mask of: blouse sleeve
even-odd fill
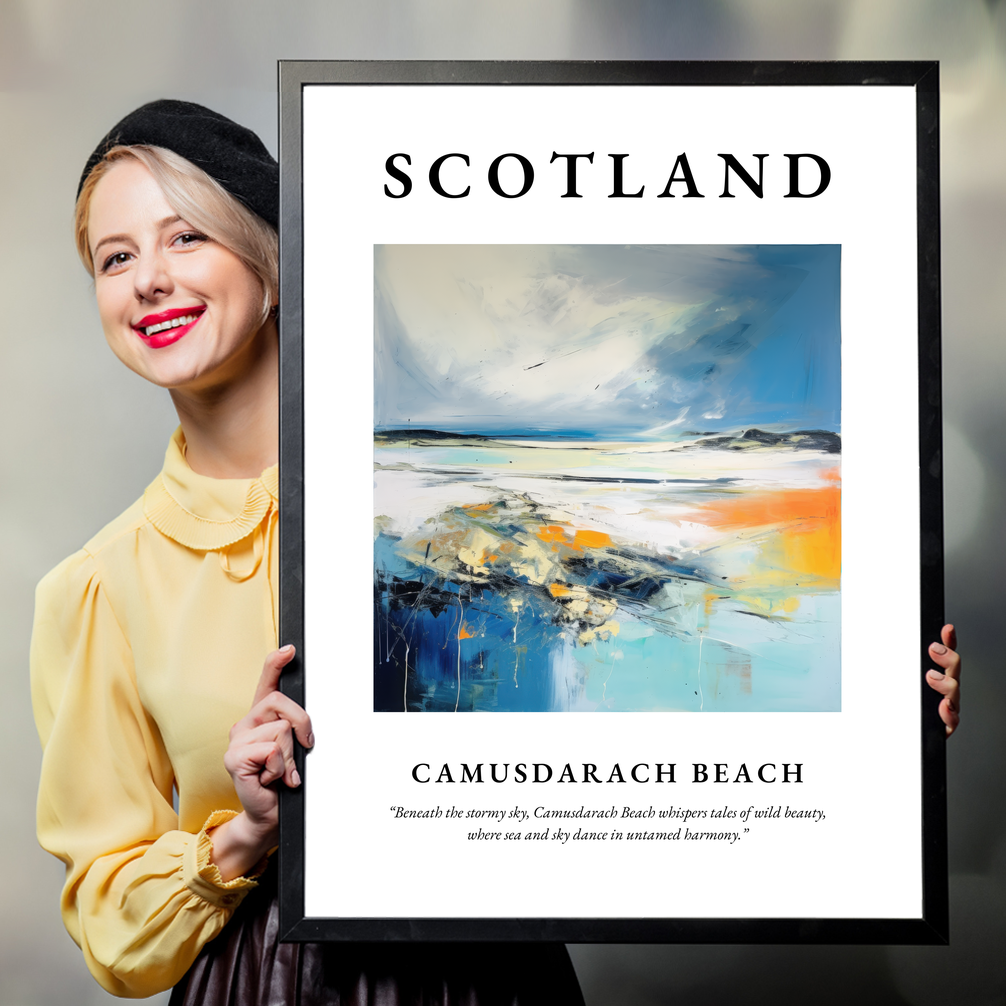
[[[225,883],[210,859],[211,843],[206,831],[235,815],[232,810],[214,813],[197,835],[180,831],[172,802],[173,771],[156,725],[139,701],[130,646],[101,587],[93,558],[84,550],[65,561],[38,585],[31,651],[31,682],[35,719],[44,750],[37,813],[39,844],[66,864],[66,878],[61,897],[62,914],[67,930],[83,951],[88,968],[104,989],[118,996],[146,997],[174,986],[188,970],[202,946],[218,934],[255,881],[242,877]]]

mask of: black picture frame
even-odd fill
[[[409,85],[516,87],[527,85],[641,85],[671,88],[682,85],[777,87],[803,86],[910,87],[915,91],[917,172],[919,477],[920,502],[921,636],[917,643],[922,715],[919,738],[922,785],[922,816],[918,832],[923,862],[923,902],[919,918],[319,918],[305,915],[305,806],[311,798],[310,758],[298,749],[297,760],[304,784],[299,790],[282,790],[279,865],[281,933],[286,941],[395,940],[868,944],[936,944],[948,942],[948,903],[944,729],[936,713],[939,697],[924,684],[928,642],[939,638],[944,609],[943,580],[940,323],[939,74],[936,62],[528,62],[280,61],[279,72],[281,193],[280,234],[281,431],[280,435],[281,553],[280,642],[297,644],[298,656],[283,675],[282,690],[310,711],[309,652],[304,647],[304,570],[310,559],[304,548],[304,465],[302,133],[302,94],[307,85]],[[331,869],[342,866],[335,851]]]

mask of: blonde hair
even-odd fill
[[[93,279],[95,270],[88,239],[90,201],[98,182],[117,161],[132,158],[143,164],[157,181],[170,207],[185,221],[237,255],[259,279],[263,288],[263,324],[278,299],[278,235],[274,228],[244,205],[199,167],[169,149],[146,145],[114,146],[92,169],[82,187],[76,203],[74,223],[76,247],[82,262]]]

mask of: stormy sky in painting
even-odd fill
[[[645,439],[742,428],[838,430],[840,417],[839,246],[472,246],[388,245],[375,247],[375,427],[379,429],[425,428],[494,434],[540,432],[564,435]]]

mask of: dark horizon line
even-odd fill
[[[374,427],[375,436],[421,439],[548,439],[591,440],[623,437],[629,439],[659,439],[659,435],[649,436],[645,434],[611,431],[606,433],[573,430],[563,431],[528,430],[518,432],[510,431],[479,432],[440,430],[429,428]],[[669,439],[703,437],[726,437],[755,439],[759,434],[777,436],[822,435],[841,437],[840,432],[821,428],[807,428],[776,430],[766,430],[757,426],[741,426],[731,429],[706,431],[686,430]]]

